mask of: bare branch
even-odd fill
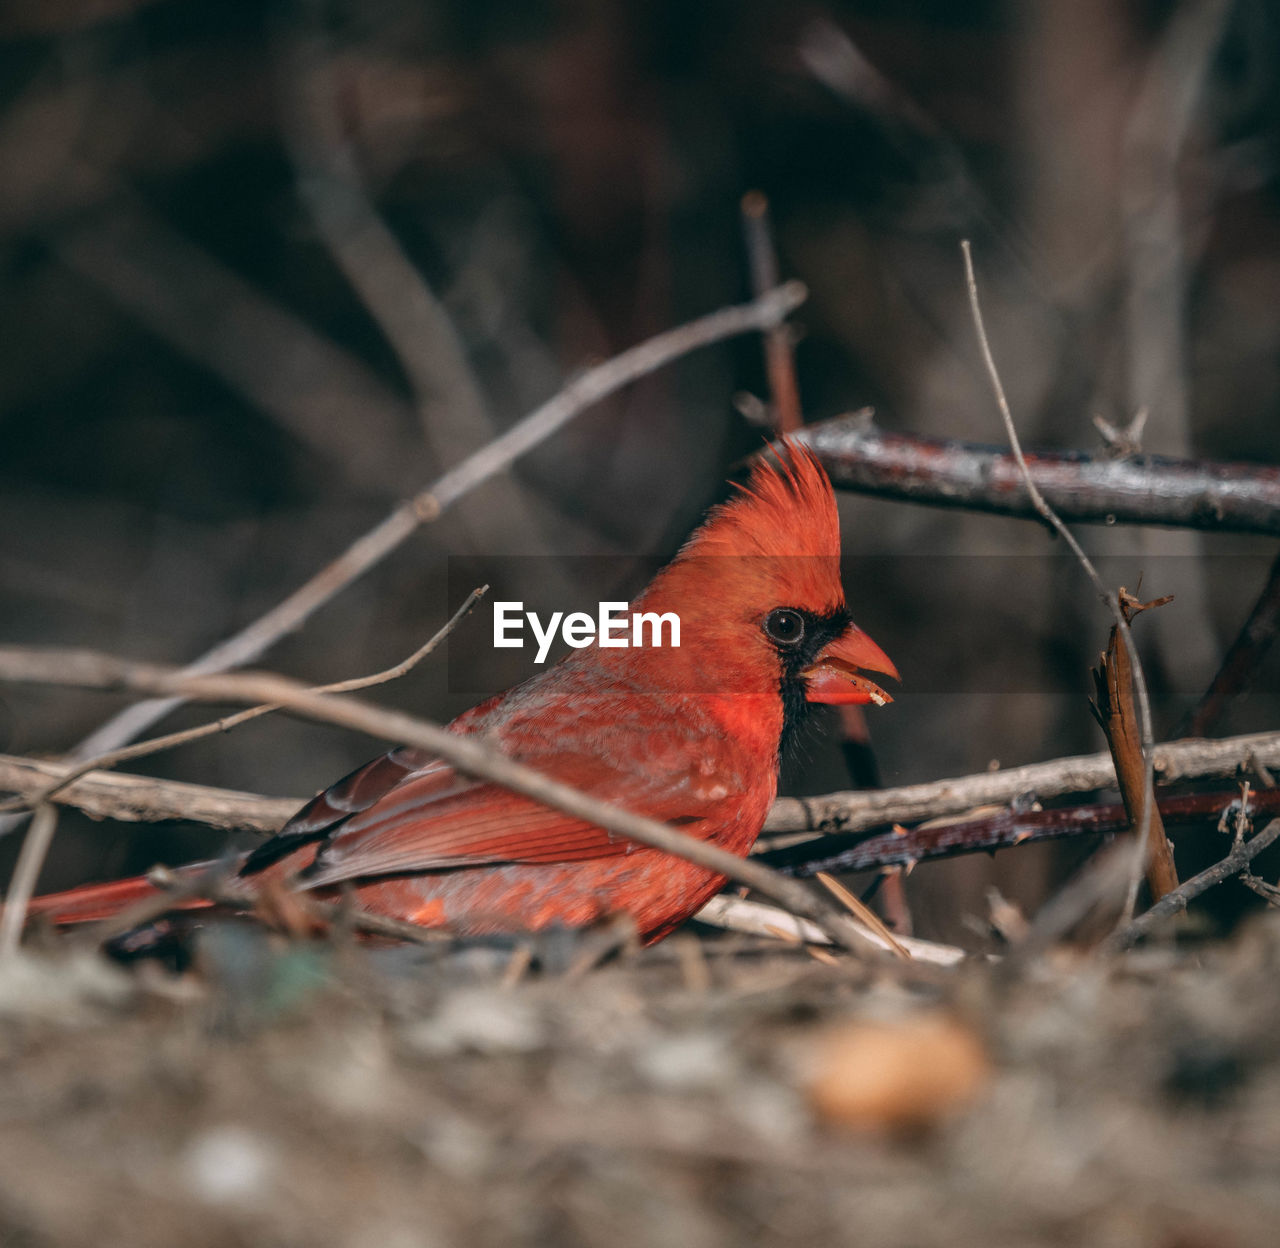
[[[1185,910],[1190,901],[1217,885],[1238,874],[1259,854],[1280,838],[1280,819],[1275,819],[1250,839],[1239,841],[1224,859],[1181,885],[1123,928],[1112,935],[1105,947],[1110,951],[1122,950],[1130,947],[1164,921]]]
[[[346,135],[340,101],[341,89],[333,68],[334,51],[326,42],[323,5],[304,0],[292,6],[294,21],[282,25],[280,43],[286,147],[295,168],[298,193],[330,255],[392,347],[412,389],[424,430],[430,435],[440,423],[485,428],[491,427],[484,396],[467,360],[466,352],[450,317],[378,213],[365,186],[354,150]]]
[[[918,863],[972,853],[991,852],[1028,843],[1081,836],[1099,836],[1120,832],[1132,824],[1123,804],[1068,805],[1047,810],[1000,810],[994,813],[949,821],[937,820],[909,830],[900,829],[860,839],[851,836],[821,837],[785,848],[766,851],[765,860],[785,873],[808,879],[826,871],[841,874],[914,866]],[[1160,798],[1156,804],[1163,820],[1172,826],[1212,823],[1239,801],[1233,793],[1219,791]],[[1280,790],[1260,790],[1249,797],[1249,811],[1280,814]]]
[[[1026,453],[1026,466],[1040,493],[1065,522],[1080,523],[1156,525],[1280,535],[1280,469],[1269,465],[1190,460],[1147,454],[1116,458],[1099,454]],[[815,453],[838,488],[893,499],[1026,518],[1040,515],[1024,489],[1016,458],[1003,449],[975,443],[886,432],[876,428],[863,412],[804,427],[801,438]]]
[[[242,830],[273,834],[302,806],[304,798],[276,798],[200,785],[129,775],[93,772],[57,790],[52,802],[75,808],[95,819],[112,819],[130,822],[190,821],[223,831]],[[0,755],[0,790],[17,793],[30,799],[68,776],[72,765]]]

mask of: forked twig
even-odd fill
[[[1111,951],[1127,949],[1165,920],[1185,910],[1190,901],[1217,885],[1238,874],[1259,854],[1280,838],[1280,819],[1276,819],[1248,840],[1240,840],[1222,860],[1189,880],[1109,937],[1104,947]]]

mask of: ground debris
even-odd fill
[[[456,1245],[765,1245],[863,1243],[984,1248],[989,1245],[1273,1243],[1280,1197],[1280,916],[1262,916],[1229,945],[1142,951],[1107,964],[1055,958],[1014,984],[978,962],[955,971],[953,984],[812,961],[802,949],[707,937],[705,981],[691,988],[681,956],[660,946],[571,978],[545,971],[504,983],[505,955],[486,959],[218,933],[195,964],[200,991],[176,992],[95,961],[46,953],[27,981],[0,979],[0,1051],[9,1076],[0,1088],[0,1237],[30,1245]],[[938,1088],[943,1058],[966,1058],[945,1112],[913,1117],[911,1133],[849,1134],[812,1100],[812,1052],[829,1036],[916,1037],[921,1083]]]

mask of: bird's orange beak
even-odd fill
[[[806,697],[809,702],[832,704],[868,704],[885,705],[894,699],[861,673],[861,669],[887,675],[896,680],[900,679],[896,666],[875,642],[857,626],[852,624],[820,653],[815,663],[802,673],[806,680]]]

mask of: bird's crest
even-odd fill
[[[833,491],[824,469],[808,447],[784,438],[781,451],[772,448],[755,462],[746,484],[734,484],[740,494],[711,510],[705,522],[693,533],[681,551],[681,557],[716,555],[806,557],[838,558],[840,550],[839,520]]]

